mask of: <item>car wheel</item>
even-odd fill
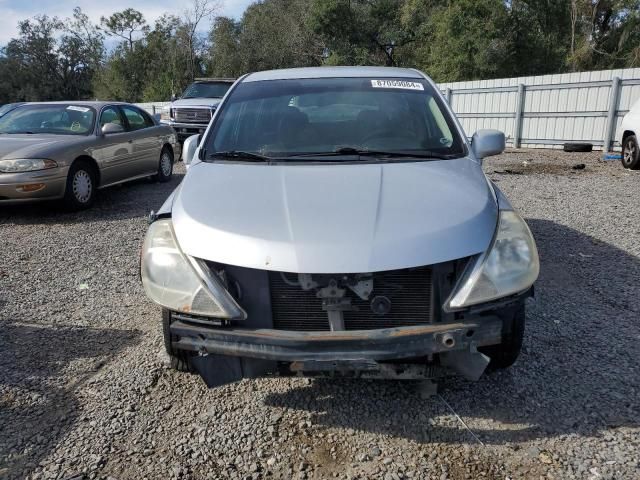
[[[171,178],[173,170],[174,158],[172,151],[169,148],[165,147],[162,150],[159,161],[157,174],[154,176],[154,180],[164,183],[164,182],[168,182]]]
[[[623,148],[622,165],[626,168],[633,170],[637,170],[640,169],[640,152],[638,143],[636,135],[630,135],[623,141]]]
[[[80,210],[88,208],[93,204],[95,198],[97,186],[97,176],[94,167],[89,162],[83,161],[76,161],[70,168],[68,173],[63,201],[66,207],[70,210]]]
[[[194,356],[194,353],[189,351],[177,350],[172,347],[172,341],[178,338],[170,333],[170,325],[172,322],[172,316],[170,310],[163,308],[162,313],[163,336],[165,349],[170,358],[170,364],[172,369],[182,372],[193,373],[194,370],[190,360],[190,357]]]
[[[480,352],[485,354],[491,358],[488,369],[504,369],[510,367],[517,359],[520,353],[523,342],[525,327],[525,304],[518,308],[511,319],[506,321],[503,327],[503,339],[502,344],[479,348]]]

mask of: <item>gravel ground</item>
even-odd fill
[[[181,164],[171,184],[140,182],[103,191],[92,211],[70,214],[45,205],[0,209],[0,236],[3,252],[0,268],[0,478],[58,479],[227,478],[375,478],[390,479],[535,478],[623,479],[640,478],[640,205],[640,172],[625,171],[618,162],[599,163],[599,155],[525,150],[511,152],[486,162],[486,171],[527,219],[537,240],[543,265],[534,300],[529,300],[526,345],[520,359],[511,370],[485,375],[477,384],[454,378],[441,384],[438,395],[422,400],[414,385],[394,382],[263,379],[208,390],[198,377],[166,369],[159,327],[160,310],[146,299],[138,279],[138,255],[149,210],[158,207],[183,175]],[[585,169],[571,169],[580,162]]]

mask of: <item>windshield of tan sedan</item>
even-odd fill
[[[207,155],[223,152],[249,152],[271,157],[307,155],[344,151],[385,151],[412,154],[438,155],[448,157],[462,156],[465,152],[464,144],[458,134],[453,120],[429,82],[419,79],[339,78],[280,80],[241,83],[233,90],[221,110],[206,144]]]
[[[229,82],[208,82],[206,83],[193,83],[187,88],[181,98],[185,99],[192,98],[222,98],[233,84]]]
[[[9,112],[0,118],[0,133],[7,134],[53,134],[76,135],[87,135],[92,132],[94,127],[95,113],[93,108],[78,105],[66,104],[42,105],[23,105]]]

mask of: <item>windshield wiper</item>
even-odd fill
[[[260,162],[269,163],[274,159],[271,157],[251,152],[243,151],[231,150],[229,151],[224,151],[211,153],[207,157],[208,160],[221,159],[244,160],[242,161]]]
[[[330,152],[313,152],[290,155],[294,157],[335,156],[351,155],[377,157],[398,158],[412,158],[435,159],[448,159],[452,158],[452,155],[442,154],[428,150],[423,150],[414,152],[400,151],[388,151],[364,149],[357,147],[342,147]]]

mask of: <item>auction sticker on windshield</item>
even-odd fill
[[[423,91],[424,87],[421,83],[417,82],[408,81],[400,80],[388,80],[371,80],[372,87],[377,88],[393,88],[400,89],[419,90]]]
[[[76,111],[84,113],[85,113],[91,110],[90,109],[85,107],[75,106],[68,106],[67,109],[68,110]]]

